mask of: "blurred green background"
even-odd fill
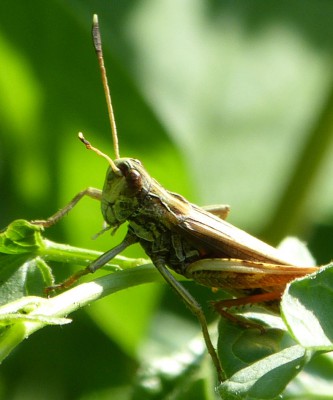
[[[106,166],[105,161],[86,151],[77,139],[77,132],[82,131],[95,146],[112,155],[111,138],[102,86],[90,35],[92,14],[99,14],[106,63],[118,127],[121,155],[139,158],[150,173],[166,187],[201,205],[223,203],[231,204],[230,222],[275,245],[286,235],[296,235],[307,242],[319,263],[329,262],[333,254],[333,117],[332,55],[333,39],[333,3],[325,1],[232,1],[173,0],[93,1],[81,0],[16,1],[2,0],[0,6],[0,227],[6,226],[11,220],[45,218],[65,204],[79,191],[88,186],[102,188]],[[184,306],[162,285],[148,285],[111,296],[74,315],[75,321],[71,326],[47,328],[35,334],[2,364],[0,372],[0,397],[4,399],[60,399],[125,398],[142,353],[142,345],[154,328],[154,321],[174,305],[182,314]],[[122,239],[124,229],[112,238],[107,234],[92,242],[91,237],[102,228],[102,220],[98,203],[86,198],[67,218],[46,233],[52,240],[105,251]],[[139,248],[135,247],[126,253],[132,256],[143,255]],[[196,322],[185,311],[185,318],[197,329]]]

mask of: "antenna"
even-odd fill
[[[117,131],[113,109],[109,87],[104,62],[102,47],[101,37],[99,28],[98,17],[95,13],[93,17],[92,34],[93,42],[97,57],[101,73],[102,80],[107,106],[109,118],[112,134],[115,156],[116,159],[120,159]]]
[[[88,150],[92,150],[93,151],[100,156],[106,159],[110,165],[115,174],[120,175],[122,175],[120,169],[116,166],[114,162],[109,156],[102,152],[98,149],[97,148],[92,146],[90,142],[84,138],[84,136],[82,132],[79,132],[78,137],[81,142],[85,145]]]

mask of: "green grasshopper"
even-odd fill
[[[279,300],[288,282],[294,279],[316,271],[320,267],[306,267],[296,265],[276,249],[224,221],[229,211],[228,205],[204,209],[192,204],[180,195],[168,191],[149,175],[137,159],[119,157],[116,128],[104,64],[101,41],[97,16],[93,18],[93,40],[99,63],[106,97],[114,144],[115,156],[114,160],[92,146],[80,133],[79,138],[87,147],[106,159],[109,164],[103,190],[88,188],[77,194],[69,204],[45,221],[34,221],[45,226],[53,225],[75,206],[82,197],[88,196],[101,201],[101,210],[105,221],[109,228],[115,229],[124,223],[128,222],[128,231],[122,242],[99,257],[85,269],[77,272],[62,283],[48,288],[47,291],[69,287],[82,276],[94,272],[131,245],[138,241],[163,277],[178,294],[200,322],[206,346],[215,366],[219,381],[224,381],[225,375],[210,337],[205,316],[200,305],[192,296],[176,279],[169,269],[206,286],[216,288],[236,289],[238,294],[243,297],[215,302],[214,307],[221,314],[227,317],[231,315],[224,310],[236,305]]]

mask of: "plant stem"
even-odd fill
[[[88,265],[102,254],[102,252],[86,249],[58,243],[43,238],[43,246],[40,247],[37,254],[48,261],[65,262],[65,263],[76,264],[84,266]],[[130,258],[119,255],[113,259],[113,261],[106,264],[109,267],[114,271],[124,269],[136,267],[140,265],[149,263],[149,260],[141,258]]]

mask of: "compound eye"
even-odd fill
[[[130,171],[129,175],[130,179],[134,182],[137,182],[141,180],[141,175],[137,170],[133,169],[131,170]]]
[[[129,185],[130,188],[136,192],[136,191],[141,190],[142,186],[142,179],[141,175],[137,170],[133,169],[131,169],[127,177],[127,181]]]

